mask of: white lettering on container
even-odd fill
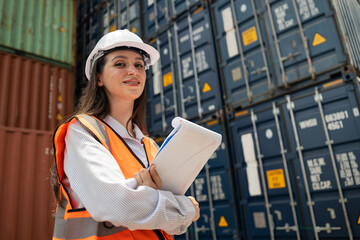
[[[302,20],[305,20],[309,18],[318,14],[319,13],[319,9],[316,6],[314,0],[297,0],[299,11],[299,13],[302,18]]]
[[[203,190],[205,181],[204,178],[199,178],[195,179],[195,186],[196,192],[195,190],[196,199],[198,202],[207,201],[207,195],[205,194],[203,194]]]
[[[340,177],[345,182],[343,182],[345,186],[347,186],[360,185],[360,175],[359,166],[356,160],[356,155],[355,155],[353,151],[336,154],[336,158],[338,163],[340,167],[339,171]]]
[[[183,77],[185,78],[189,77],[193,75],[193,71],[192,69],[190,70],[191,57],[189,57],[191,56],[187,57],[183,59],[182,60],[182,69]]]
[[[200,40],[201,38],[201,34],[204,30],[204,27],[202,26],[198,28],[193,30],[193,38],[194,42]]]
[[[328,130],[331,131],[340,129],[344,127],[343,122],[344,121],[341,121],[349,118],[348,111],[346,110],[337,112],[333,113],[327,114],[325,116],[325,122],[326,120]]]
[[[323,157],[318,157],[320,158],[309,159],[307,161],[306,160],[310,175],[310,178],[312,185],[313,190],[318,191],[316,190],[332,189],[332,185],[330,180],[322,180],[321,177],[322,173],[323,175],[322,167],[327,165],[326,164],[325,160]]]
[[[211,188],[213,199],[214,200],[221,200],[225,199],[225,195],[222,188],[222,180],[220,175],[215,175],[210,177],[211,184]]]
[[[286,12],[289,8],[288,3],[285,3],[273,9],[276,16],[276,21],[279,31],[281,31],[295,24],[295,22],[293,18],[286,20],[285,19],[287,15]]]
[[[317,126],[317,119],[315,118],[311,118],[313,119],[303,120],[305,121],[300,121],[299,124],[301,129],[305,129]]]
[[[206,60],[205,51],[202,50],[202,51],[197,52],[196,55],[196,63],[198,71],[199,72],[201,72],[209,68],[209,66]]]
[[[180,43],[182,43],[188,40],[189,40],[189,34],[187,34],[183,36],[180,38]]]

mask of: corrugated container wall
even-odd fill
[[[222,110],[223,105],[214,44],[209,10],[206,5],[199,2],[173,20],[167,25],[163,25],[159,31],[155,31],[150,37],[155,36],[155,38],[147,39],[160,53],[160,61],[151,68],[147,73],[148,119],[148,125],[149,133],[162,135],[168,132],[171,127],[171,120],[176,116],[180,116],[195,121],[206,118],[210,118]],[[148,6],[147,11],[144,16],[153,15],[154,9],[158,8],[161,1],[157,1]],[[159,21],[167,22],[161,18],[154,18],[154,26],[160,26]],[[163,12],[164,17],[170,13]],[[148,26],[146,22],[143,25]]]
[[[216,24],[217,44],[221,57],[219,62],[226,88],[226,101],[232,108],[244,107],[264,101],[288,92],[297,90],[315,83],[325,81],[335,73],[341,73],[359,65],[358,56],[354,54],[355,58],[351,59],[347,46],[351,45],[353,52],[359,52],[358,38],[359,28],[356,24],[359,20],[358,14],[347,14],[348,21],[341,21],[345,14],[335,11],[331,0],[320,1],[308,0],[280,0],[262,1],[218,0],[212,6]],[[344,38],[344,33],[339,26],[339,22],[343,22],[349,34]],[[346,6],[345,2],[356,2],[351,0],[338,2],[342,6]]]
[[[74,72],[48,63],[0,51],[0,126],[24,128],[53,131],[58,124],[65,120],[68,116],[72,114],[74,108],[73,104],[74,94]]]
[[[51,136],[51,132],[9,128],[0,126],[0,223],[0,239],[22,240],[27,239],[46,240],[51,239],[53,228],[53,219],[52,215],[55,208],[55,200],[50,188],[49,175],[49,170],[52,163],[50,150]]]
[[[244,238],[249,240],[262,239],[360,239],[360,206],[360,119],[360,98],[358,82],[353,74],[345,74],[339,78],[334,78],[325,83],[249,108],[233,114],[234,118],[230,121],[233,147],[235,151],[234,166],[242,220],[242,227],[245,231]]]
[[[0,30],[0,45],[5,47],[10,50],[23,52],[70,65],[74,65],[74,52],[75,48],[74,41],[75,1],[71,0],[54,1],[38,0],[0,0],[0,17],[1,21]]]

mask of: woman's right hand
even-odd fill
[[[150,170],[148,170],[144,168],[142,169],[138,172],[134,174],[134,178],[135,178],[137,182],[137,186],[146,186],[151,187],[155,189],[161,189],[162,183],[162,181],[156,170],[155,164],[150,167]]]
[[[190,196],[187,197],[190,199],[194,206],[196,211],[195,216],[192,221],[194,222],[198,220],[200,216],[200,211],[199,204],[195,199],[194,197]]]

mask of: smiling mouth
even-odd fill
[[[138,81],[134,80],[131,80],[127,81],[122,82],[129,85],[138,85],[141,83]]]

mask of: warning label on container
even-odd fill
[[[243,32],[242,31],[242,35],[244,46],[246,46],[252,43],[257,41],[258,40],[255,26],[253,27],[252,27],[248,29]]]
[[[286,187],[284,175],[283,169],[276,169],[274,170],[270,170],[266,172],[267,176],[268,184],[269,189],[273,189],[282,188]]]
[[[357,224],[360,225],[360,213],[357,221]]]
[[[312,44],[312,46],[316,46],[321,44],[325,42],[326,42],[326,38],[325,38],[321,35],[319,33],[315,33],[314,38]]]
[[[221,216],[218,224],[219,227],[228,227],[229,226],[224,216]]]
[[[206,92],[212,91],[211,90],[211,88],[209,84],[207,83],[205,83],[202,91],[205,93]]]
[[[170,72],[166,73],[163,77],[163,86],[166,87],[172,84],[173,80],[172,82],[172,74],[173,73]]]

